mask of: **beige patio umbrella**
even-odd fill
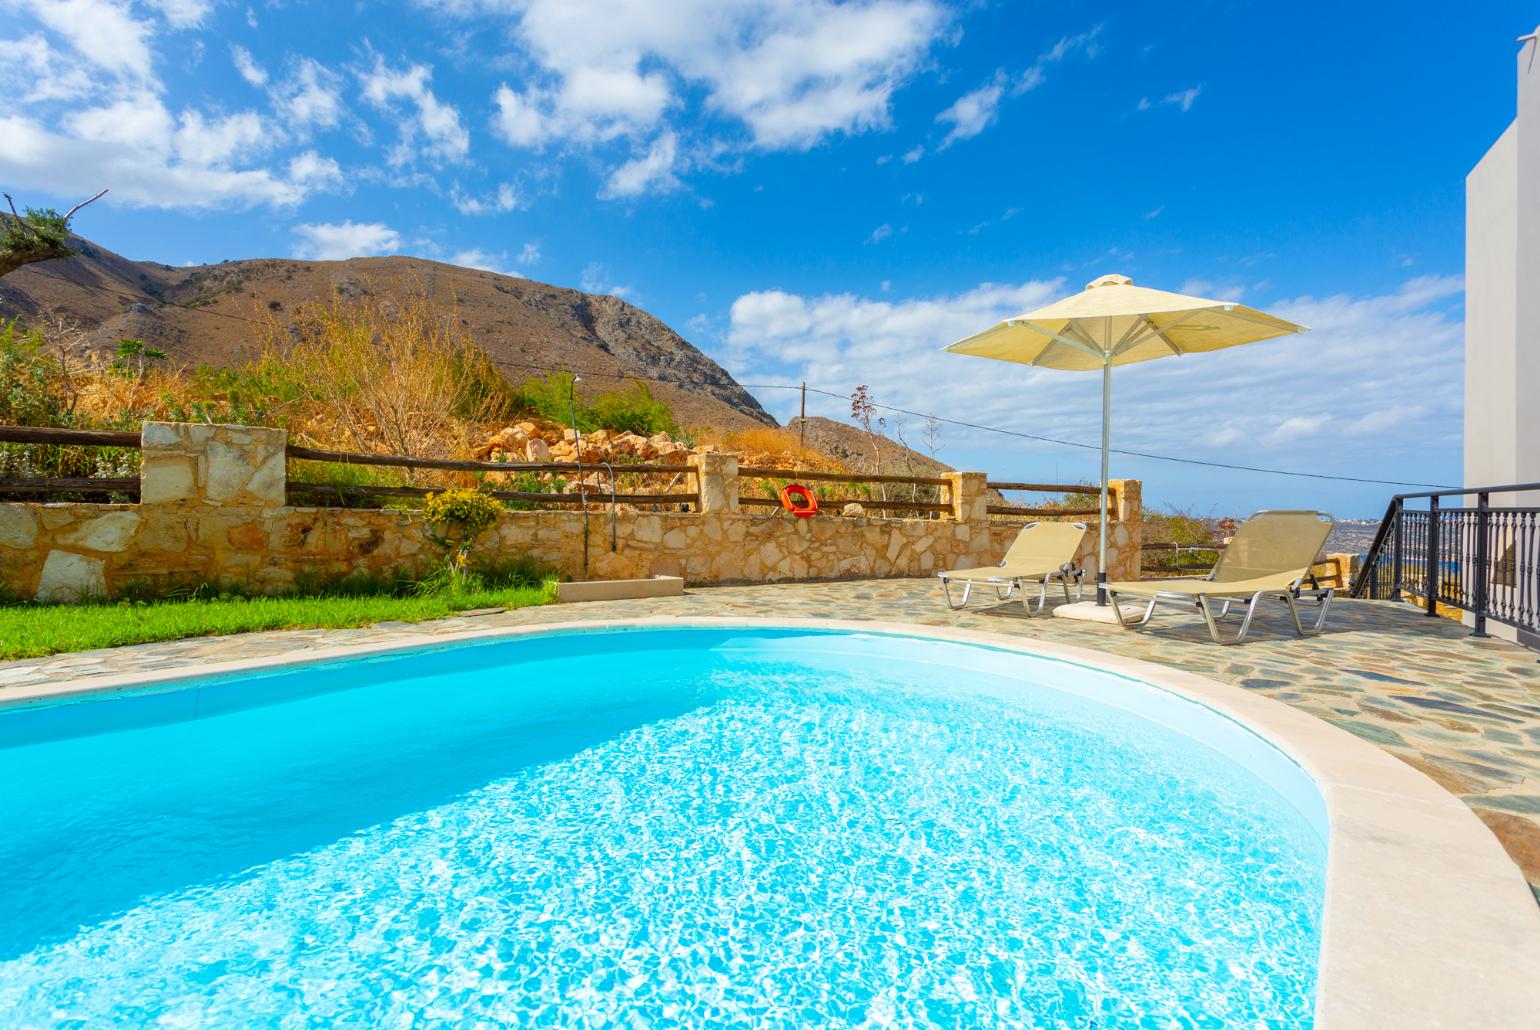
[[[1103,400],[1101,454],[1100,526],[1097,603],[1105,605],[1106,555],[1110,434],[1111,366],[1227,348],[1308,330],[1304,327],[1237,303],[1206,299],[1136,286],[1124,275],[1105,275],[1088,284],[1083,291],[1036,310],[1027,312],[944,348],[948,352],[1070,371],[1101,370]]]

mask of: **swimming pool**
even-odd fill
[[[414,1014],[448,1022],[606,1023],[634,1014],[653,1025],[963,1023],[1081,1026],[1132,1022],[1308,1025],[1319,955],[1327,824],[1316,784],[1277,749],[1215,712],[1129,678],[995,648],[875,633],[713,628],[549,633],[182,684],[177,689],[0,713],[0,1007],[23,1026],[64,1021],[280,1024],[298,1019],[376,1025]]]

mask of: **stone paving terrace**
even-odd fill
[[[413,625],[387,624],[362,629],[276,632],[176,641],[0,664],[0,693],[9,686],[84,676],[144,672],[239,658],[297,654],[319,647],[391,642],[392,638],[541,623],[654,616],[724,616],[863,619],[956,627],[1094,648],[1185,669],[1267,695],[1330,721],[1411,764],[1463,799],[1497,835],[1540,895],[1540,667],[1533,652],[1493,639],[1475,639],[1460,625],[1392,602],[1336,601],[1321,637],[1295,637],[1282,606],[1261,609],[1246,643],[1228,648],[1211,643],[1199,617],[1164,608],[1145,631],[1046,617],[1027,619],[1017,601],[953,612],[946,609],[934,578],[695,588],[682,597],[549,606]]]

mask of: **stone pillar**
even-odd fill
[[[1115,582],[1141,579],[1142,551],[1142,481],[1129,479],[1109,479],[1108,486],[1112,495],[1109,500],[1108,553],[1108,580]]]
[[[943,477],[949,482],[948,490],[952,507],[951,517],[954,521],[973,523],[988,523],[987,474],[978,472],[953,472],[944,473]]]
[[[1110,510],[1114,519],[1119,522],[1129,524],[1136,524],[1142,521],[1142,481],[1127,479],[1110,479],[1109,490],[1115,493]]]
[[[690,454],[687,462],[695,469],[700,498],[700,509],[701,513],[737,513],[740,509],[739,496],[738,458],[736,454],[706,452]]]
[[[222,425],[145,422],[142,429],[141,504],[199,503],[217,507],[282,507],[286,502],[286,430]]]

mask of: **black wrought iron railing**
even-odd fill
[[[1396,495],[1390,503],[1350,594],[1356,598],[1417,599],[1429,615],[1437,615],[1439,604],[1472,613],[1474,633],[1486,636],[1488,620],[1516,628],[1520,642],[1540,648],[1540,482]],[[1527,494],[1532,504],[1517,504]],[[1495,495],[1502,503],[1490,503]]]

